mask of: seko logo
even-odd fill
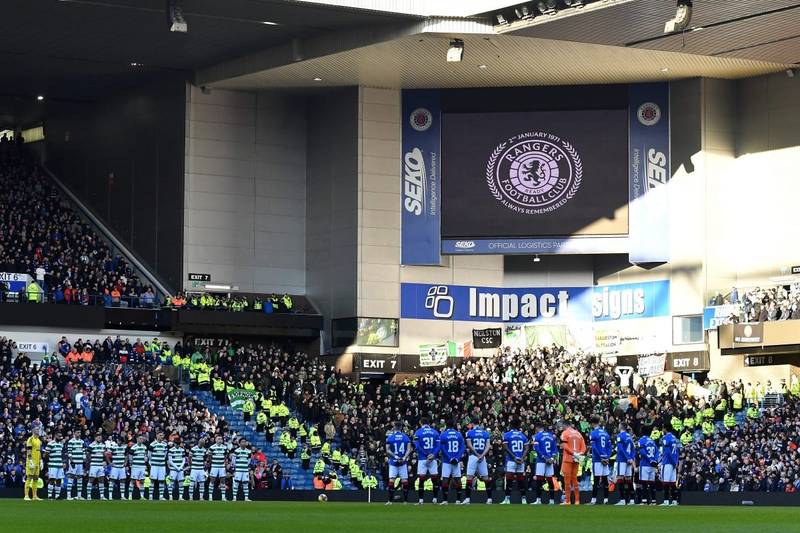
[[[466,250],[475,248],[476,244],[474,241],[457,241],[454,246],[457,249],[462,249]]]
[[[405,210],[415,215],[421,215],[425,207],[426,173],[424,157],[421,149],[416,147],[404,155],[404,170],[403,203]]]

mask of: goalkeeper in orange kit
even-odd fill
[[[580,498],[578,480],[578,466],[586,452],[586,446],[584,438],[581,433],[574,428],[570,423],[566,423],[565,427],[560,436],[562,452],[562,466],[561,470],[564,480],[564,492],[565,500],[564,505],[570,505],[570,495],[574,493],[574,505],[580,505]]]

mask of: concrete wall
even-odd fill
[[[307,215],[306,238],[306,269],[307,295],[325,317],[325,346],[330,347],[330,319],[335,318],[355,317],[357,310],[356,292],[358,243],[358,208],[360,204],[358,196],[358,90],[353,87],[311,97],[308,102],[308,139],[306,211]]]
[[[212,281],[238,285],[241,291],[305,293],[306,136],[305,102],[303,98],[275,92],[252,93],[218,90],[205,95],[196,87],[191,87],[187,97],[184,273],[211,273]]]

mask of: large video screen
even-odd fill
[[[498,113],[444,113],[442,119],[442,234],[443,238],[520,237],[585,235],[619,235],[628,233],[627,109]]]

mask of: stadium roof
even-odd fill
[[[800,62],[800,4],[795,0],[754,1],[704,0],[696,2],[691,31],[664,35],[664,23],[675,15],[675,2],[663,0],[599,0],[579,9],[573,8],[504,25],[495,25],[493,15],[497,10],[520,2],[429,2],[425,0],[339,0],[339,6],[376,8],[377,4],[402,12],[417,9],[426,17],[400,20],[381,28],[359,28],[302,41],[301,55],[293,55],[288,47],[267,49],[197,71],[196,83],[234,89],[361,84],[382,87],[445,87],[637,82],[693,77],[740,78],[781,71]],[[451,39],[460,38],[466,45],[462,63],[446,63],[444,58]],[[478,14],[472,12],[489,7]]]
[[[48,100],[91,99],[158,77],[175,74],[201,85],[239,89],[354,85],[361,84],[383,87],[434,87],[604,83],[674,79],[698,76],[738,78],[780,71],[800,63],[800,3],[796,0],[697,0],[690,32],[665,36],[662,25],[675,14],[674,0],[598,0],[581,9],[568,9],[501,26],[494,24],[496,11],[521,3],[500,0],[182,0],[189,33],[168,32],[164,0],[29,0],[3,3],[0,13],[0,70],[3,74],[0,97],[0,125],[32,122],[43,114],[44,105],[32,103],[34,95],[43,94]],[[446,50],[453,37],[466,42],[463,62],[445,63]]]

